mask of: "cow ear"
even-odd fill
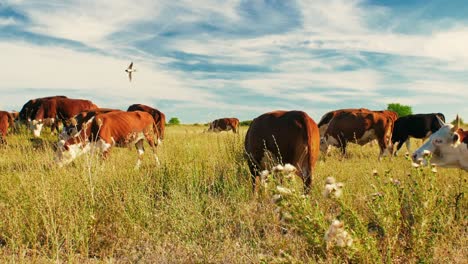
[[[456,133],[454,133],[453,138],[453,143],[456,143],[459,139],[459,135]]]

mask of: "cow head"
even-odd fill
[[[79,142],[76,140],[70,140],[66,141],[64,140],[60,140],[57,144],[57,149],[55,158],[55,162],[61,167],[72,162],[75,159],[89,150],[89,144],[86,143],[88,142]]]
[[[43,120],[33,120],[29,122],[29,126],[31,130],[33,133],[34,137],[40,137],[41,131],[44,125]]]
[[[440,129],[430,136],[429,140],[426,143],[413,153],[412,158],[414,163],[421,163],[426,166],[430,155],[430,162],[439,166],[448,167],[462,167],[466,166],[468,170],[468,164],[463,165],[462,157],[468,156],[468,149],[465,147],[461,147],[460,136],[457,132],[458,126],[454,126],[450,124],[445,124],[439,119],[440,123],[444,125]]]

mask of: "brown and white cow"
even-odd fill
[[[429,140],[413,153],[412,158],[414,163],[418,163],[422,162],[423,165],[427,165],[429,157],[431,163],[441,167],[456,167],[468,171],[468,131],[465,131],[459,127],[459,125],[454,126],[450,124],[446,124],[438,118],[441,128],[430,136]]]
[[[323,137],[324,134],[327,129],[330,122],[335,116],[341,113],[346,112],[354,112],[358,111],[363,112],[370,112],[370,110],[365,108],[356,108],[358,109],[353,108],[350,108],[346,109],[341,109],[330,111],[323,115],[318,124],[319,132],[320,130],[320,135]]]
[[[165,129],[165,125],[166,121],[165,114],[160,111],[159,110],[143,104],[133,104],[126,110],[129,111],[143,111],[148,113],[152,115],[157,127],[158,127],[159,139],[160,141],[164,139]]]
[[[12,115],[9,112],[5,111],[0,111],[0,144],[5,144],[6,142],[6,136],[8,132],[8,128],[14,126],[14,119]]]
[[[343,112],[335,116],[331,121],[324,135],[321,139],[321,145],[320,147],[322,152],[329,152],[329,146],[335,146],[341,148],[343,155],[346,154],[346,147],[348,142],[352,142],[361,145],[366,144],[375,139],[377,140],[380,148],[380,152],[379,159],[383,156],[386,150],[390,152],[392,131],[393,127],[393,119],[385,114],[371,111],[368,112],[358,111],[352,112]]]
[[[268,165],[267,157],[273,157],[273,162],[277,164],[282,163],[289,163],[295,166],[298,174],[302,179],[304,183],[304,188],[307,193],[310,189],[312,184],[312,175],[319,153],[319,147],[320,139],[318,127],[314,121],[307,113],[300,111],[275,111],[261,115],[253,120],[247,132],[245,140],[245,147],[249,168],[252,175],[252,182],[254,190],[260,171],[267,169],[272,169]]]
[[[122,147],[135,144],[139,156],[136,166],[139,167],[144,150],[144,140],[146,139],[153,151],[157,164],[159,162],[156,151],[158,136],[157,128],[153,118],[149,113],[138,111],[132,112],[114,111],[103,114],[99,114],[92,118],[92,122],[81,130],[79,136],[59,141],[55,160],[60,167],[71,162],[79,156],[87,152],[91,149],[96,149],[101,152],[104,159],[108,156],[110,151],[113,146]]]
[[[116,111],[122,111],[117,109],[103,108],[95,108],[97,109],[87,110],[82,112],[69,119],[64,122],[64,127],[59,137],[60,139],[67,140],[68,138],[77,136],[82,129],[92,121],[92,118],[98,114],[101,114]]]
[[[81,99],[77,99],[63,98],[57,97],[59,98],[52,98],[47,100],[43,100],[40,104],[35,114],[30,123],[31,131],[32,129],[34,137],[39,137],[44,124],[50,123],[55,125],[58,132],[57,122],[63,122],[68,119],[74,116],[83,111],[98,108],[95,104],[88,100]]]
[[[19,113],[19,117],[18,118],[21,123],[28,124],[36,114],[37,111],[42,102],[52,99],[63,98],[68,98],[65,96],[48,96],[50,97],[45,97],[33,99],[31,99],[26,102],[21,109]]]
[[[235,118],[221,118],[215,120],[211,122],[209,128],[208,127],[208,132],[216,132],[227,131],[231,130],[235,133],[238,133],[239,121],[239,119]]]

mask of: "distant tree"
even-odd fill
[[[180,120],[176,117],[172,117],[169,121],[168,124],[171,125],[178,125],[180,124]]]
[[[243,121],[242,121],[239,123],[241,127],[242,126],[250,126],[250,125],[252,122],[252,120],[245,120]]]
[[[457,121],[456,118],[450,123],[453,125],[457,125]],[[460,125],[464,125],[464,122],[462,118],[460,117],[459,116]]]
[[[399,117],[407,116],[408,115],[412,114],[412,107],[407,105],[403,105],[398,103],[390,103],[389,105],[388,103],[387,109],[395,112],[398,113]]]

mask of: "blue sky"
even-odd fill
[[[327,111],[340,108],[365,107],[372,109],[384,109],[388,103],[395,102],[412,105],[414,113],[443,112],[449,121],[458,113],[468,120],[468,18],[468,3],[464,0],[296,0],[224,0],[168,1],[162,0],[42,1],[2,0],[0,4],[0,53],[3,63],[0,86],[1,93],[0,110],[20,109],[28,99],[58,94],[89,99],[101,106],[125,109],[132,103],[144,103],[160,109],[169,117],[179,117],[183,123],[206,122],[219,117],[234,116],[242,120],[251,119],[265,112],[278,109],[304,110],[317,121]],[[124,71],[131,60],[137,70],[130,84]]]

